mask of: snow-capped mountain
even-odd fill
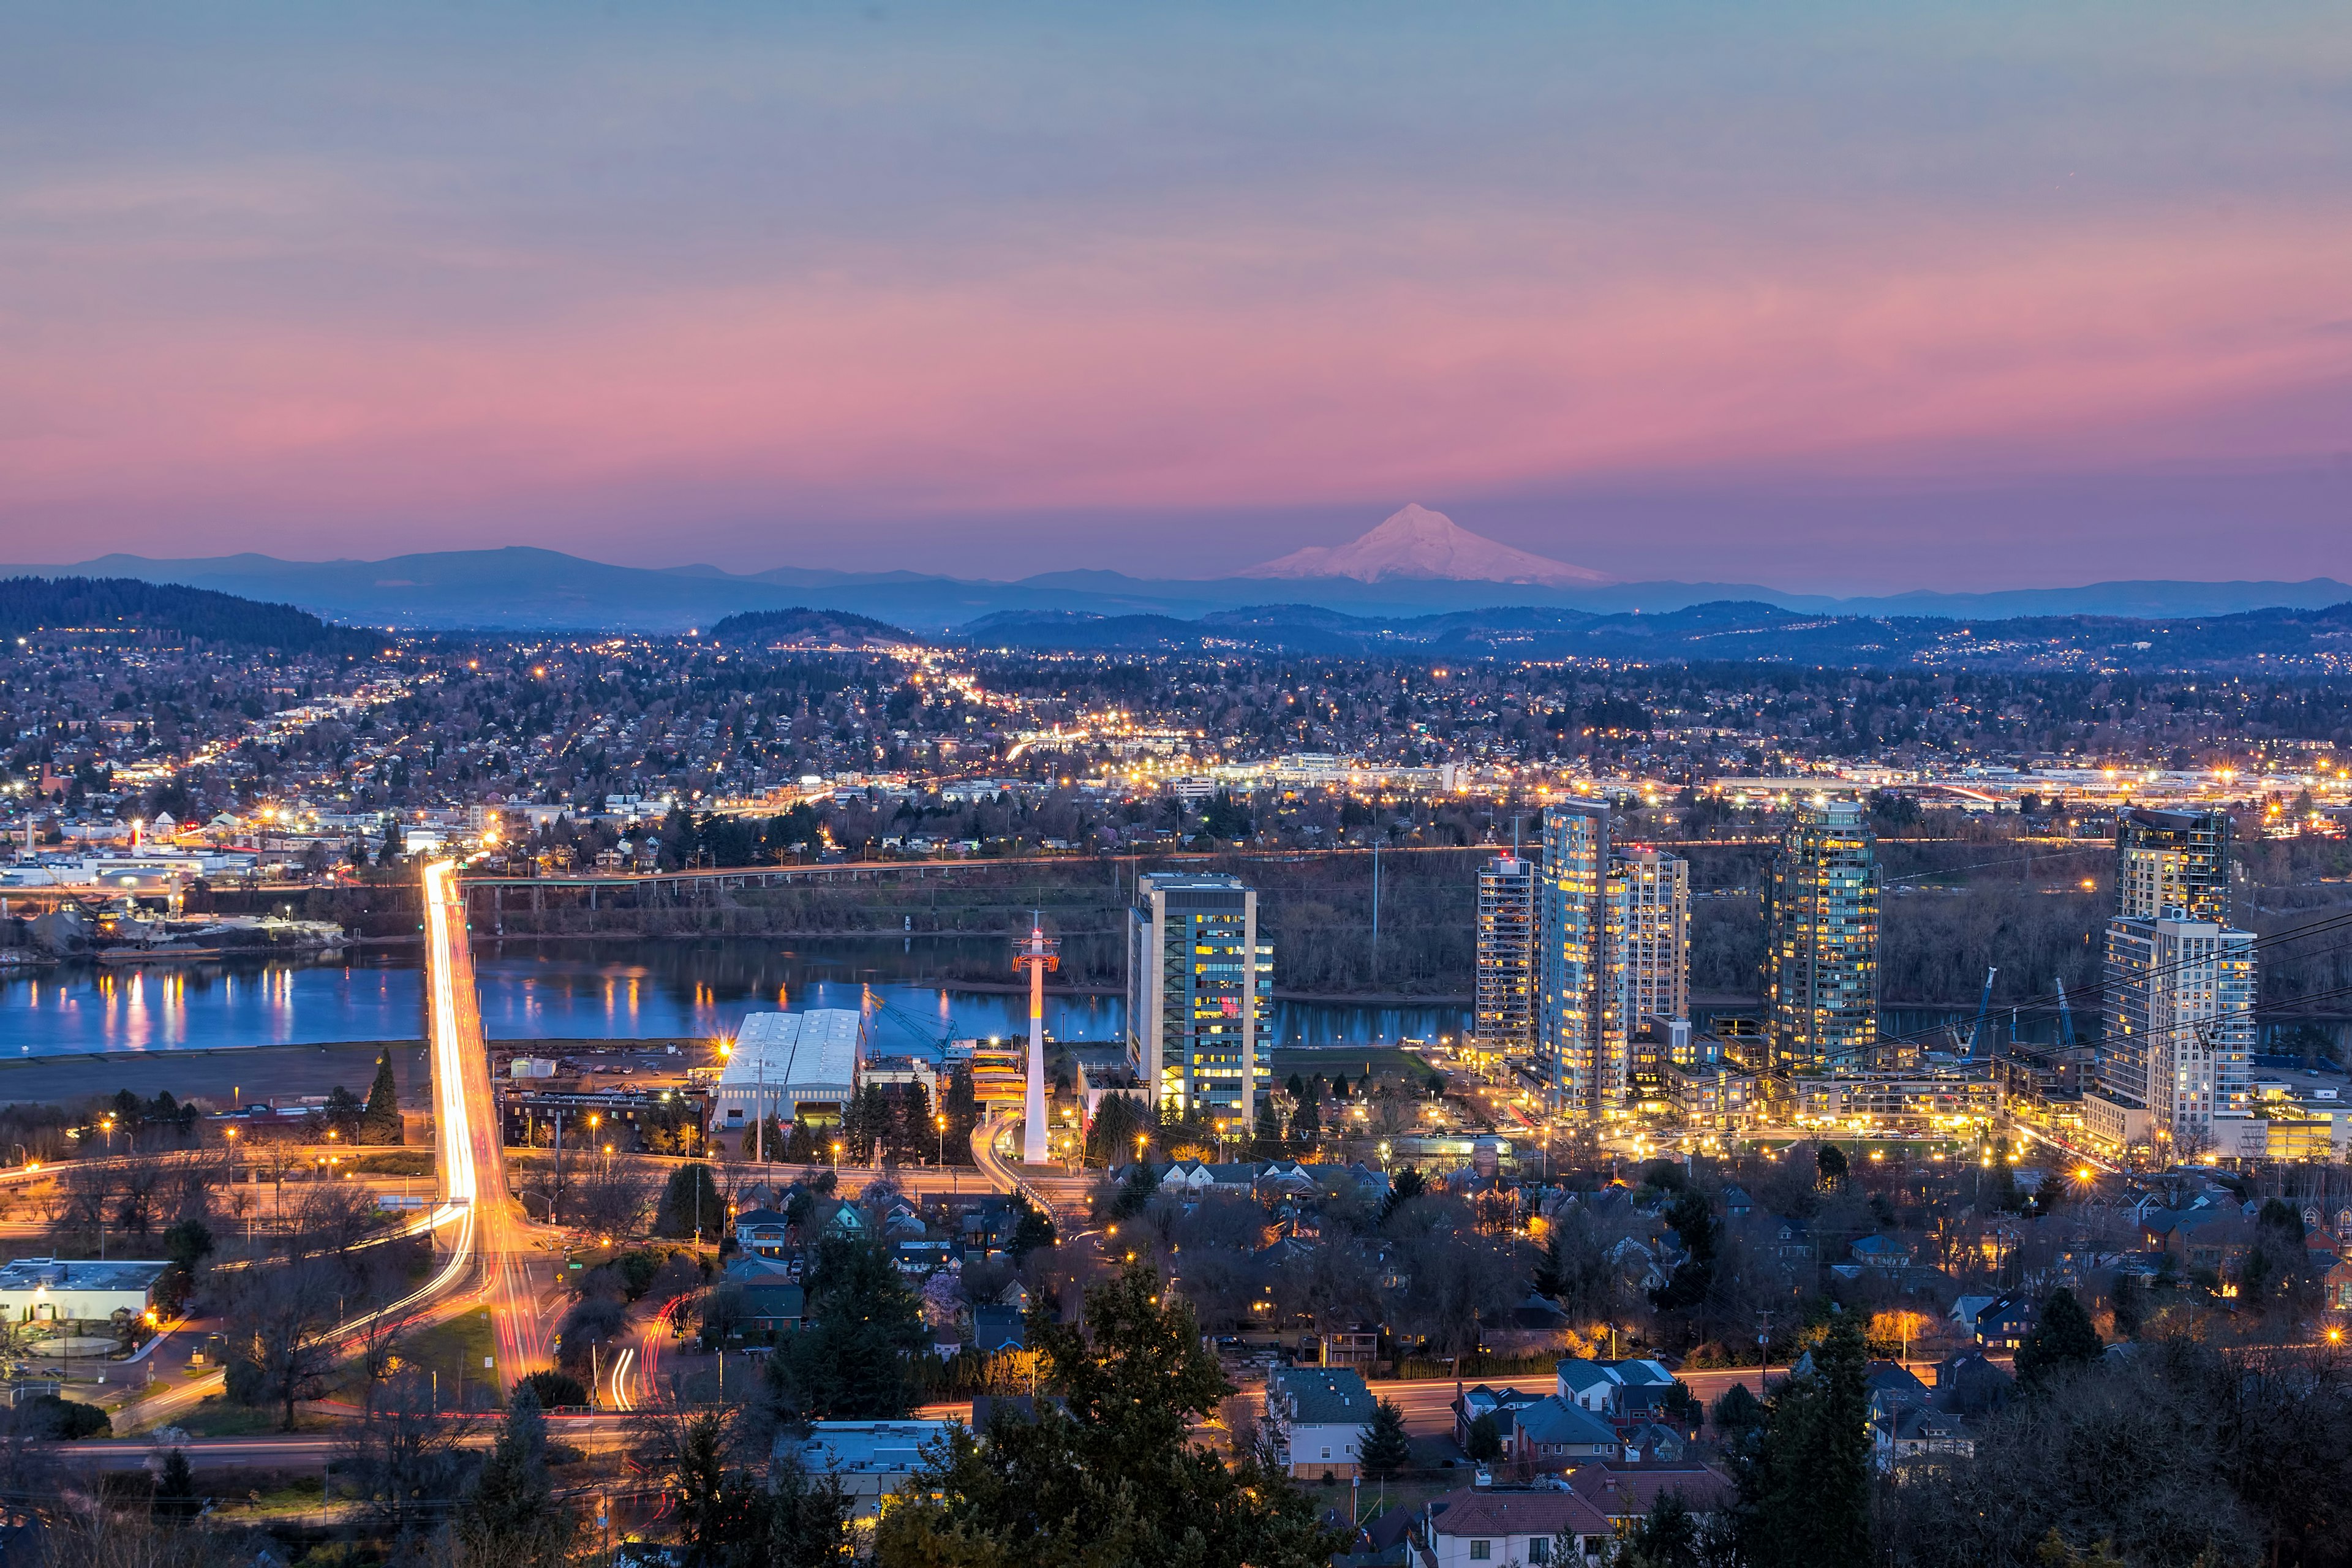
[[[1607,584],[1613,580],[1600,572],[1539,556],[1504,544],[1459,527],[1449,517],[1411,503],[1353,541],[1341,545],[1307,547],[1234,574],[1245,578],[1348,578],[1368,584],[1395,578],[1530,584],[1566,587]]]

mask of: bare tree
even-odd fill
[[[573,1223],[606,1236],[629,1237],[642,1233],[651,1212],[654,1192],[645,1174],[632,1161],[615,1160],[602,1167],[592,1163],[582,1173],[565,1201],[565,1215]]]
[[[356,1490],[383,1533],[393,1538],[394,1560],[410,1558],[431,1522],[459,1492],[466,1470],[465,1447],[475,1427],[467,1420],[444,1417],[436,1411],[428,1373],[411,1368],[394,1373],[373,1394],[365,1415],[339,1447],[338,1459],[356,1483]]]
[[[330,1332],[344,1287],[333,1265],[321,1258],[307,1258],[286,1265],[248,1268],[240,1280],[228,1321],[236,1326],[244,1357],[251,1367],[255,1393],[281,1405],[284,1429],[293,1430],[296,1404],[322,1393],[326,1376],[338,1357]]]

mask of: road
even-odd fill
[[[971,1152],[982,1177],[1002,1194],[1024,1191],[1035,1202],[1040,1203],[1061,1228],[1086,1217],[1094,1177],[1072,1175],[1058,1166],[1032,1166],[1017,1163],[999,1152],[998,1143],[1007,1141],[1023,1118],[1008,1110],[979,1122],[971,1137]]]
[[[443,1195],[446,1203],[467,1207],[471,1245],[481,1257],[484,1298],[491,1312],[498,1350],[496,1373],[502,1387],[551,1364],[531,1267],[536,1251],[519,1205],[509,1193],[504,1168],[502,1131],[493,1097],[463,900],[451,861],[428,863],[424,877],[436,1111],[441,1135]]]
[[[323,1332],[328,1338],[348,1338],[390,1318],[421,1324],[481,1301],[491,1310],[499,1345],[495,1373],[505,1384],[547,1364],[540,1311],[529,1276],[530,1248],[525,1229],[505,1185],[500,1129],[494,1107],[461,902],[449,862],[428,864],[424,873],[427,931],[428,1010],[440,1202],[405,1227],[412,1233],[434,1232],[446,1250],[429,1279],[418,1289],[347,1319]],[[132,1431],[166,1422],[219,1391],[223,1375],[217,1370],[204,1373],[125,1405],[114,1417],[118,1430]]]

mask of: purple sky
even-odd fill
[[[634,563],[928,569],[1000,577],[1076,565],[1197,576],[1352,535],[1412,500],[1510,543],[1620,574],[1838,590],[2011,586],[2117,576],[2352,578],[2352,41],[2336,5],[1242,5],[245,6],[47,7],[0,22],[0,561],[62,563],[98,553],[344,555],[522,542]]]

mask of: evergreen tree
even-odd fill
[[[1835,1318],[1824,1341],[1813,1350],[1811,1374],[1787,1379],[1770,1399],[1764,1432],[1739,1465],[1739,1505],[1746,1555],[1755,1568],[1864,1568],[1870,1561],[1870,1444],[1864,1338],[1851,1313]]]
[[[958,1427],[944,1450],[880,1520],[873,1543],[876,1568],[942,1568],[949,1564],[1024,1564],[1025,1568],[1085,1568],[1088,1565],[1181,1563],[1192,1568],[1325,1568],[1342,1540],[1318,1523],[1315,1507],[1287,1479],[1246,1458],[1230,1466],[1213,1448],[1189,1441],[1191,1428],[1231,1393],[1187,1305],[1163,1297],[1152,1270],[1139,1265],[1087,1290],[1084,1326],[1034,1321],[1032,1336],[1061,1405],[1041,1406],[1033,1421],[999,1423],[982,1442]]]
[[[1258,1098],[1255,1109],[1253,1131],[1255,1157],[1262,1160],[1278,1157],[1282,1142],[1282,1126],[1270,1096]]]
[[[1404,1468],[1410,1461],[1409,1441],[1402,1410],[1392,1400],[1383,1399],[1377,1403],[1373,1420],[1366,1428],[1359,1451],[1364,1471],[1377,1477],[1387,1477]]]
[[[160,1522],[181,1524],[200,1515],[205,1500],[197,1494],[192,1468],[184,1449],[174,1447],[166,1453],[152,1495],[152,1514]]]
[[[390,1055],[387,1051],[378,1058],[374,1079],[361,1120],[360,1141],[370,1144],[398,1145],[404,1142],[404,1127],[398,1103],[398,1090]]]
[[[2053,1373],[2098,1360],[2105,1348],[2090,1318],[2070,1289],[2061,1287],[2045,1299],[2036,1325],[2015,1354],[2015,1370],[2021,1383],[2030,1385],[2039,1383]]]
[[[656,1232],[664,1237],[681,1238],[699,1237],[706,1242],[718,1242],[724,1230],[726,1207],[708,1165],[693,1162],[673,1171],[667,1184],[656,1213]]]
[[[1465,1452],[1474,1462],[1487,1463],[1499,1457],[1503,1450],[1500,1428],[1490,1412],[1479,1415],[1472,1422],[1466,1436]]]
[[[452,1521],[452,1531],[463,1562],[499,1568],[559,1568],[568,1558],[575,1527],[572,1514],[556,1499],[547,1466],[545,1428],[541,1406],[529,1382],[516,1385],[492,1447],[477,1472]]]
[[[1766,1421],[1766,1412],[1763,1404],[1741,1384],[1735,1383],[1718,1398],[1712,1411],[1712,1422],[1724,1443],[1732,1447],[1741,1447]]]
[[[1658,1495],[1645,1516],[1628,1532],[1616,1555],[1611,1559],[1612,1568],[1700,1568],[1705,1559],[1699,1524],[1678,1491],[1667,1490]]]
[[[789,1339],[771,1359],[771,1372],[785,1406],[824,1419],[881,1419],[905,1416],[916,1397],[916,1359],[927,1340],[920,1305],[884,1245],[876,1238],[828,1237],[817,1246],[807,1285],[808,1328]]]
[[[1416,1168],[1407,1167],[1397,1173],[1391,1180],[1391,1190],[1384,1201],[1380,1215],[1381,1223],[1385,1225],[1397,1210],[1427,1192],[1426,1183]]]

